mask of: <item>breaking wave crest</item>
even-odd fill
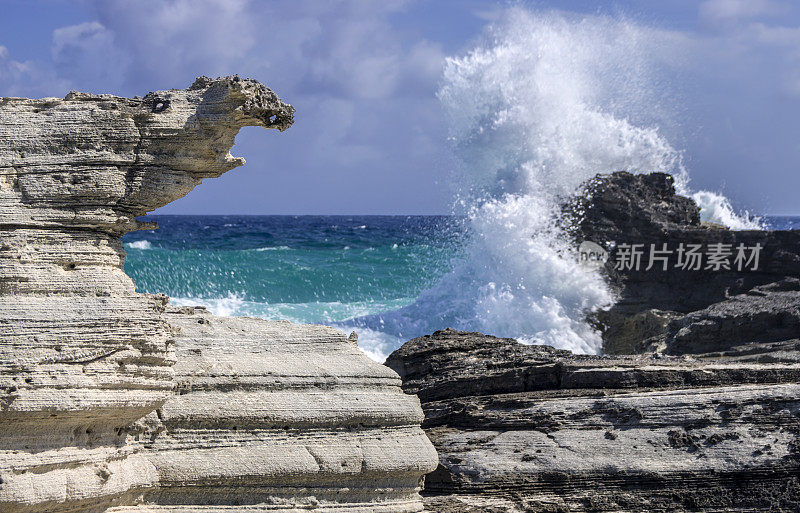
[[[756,230],[765,228],[763,223],[759,217],[752,216],[746,211],[742,213],[737,213],[727,198],[720,194],[708,191],[700,191],[690,195],[701,209],[701,218],[703,221],[715,223],[723,225],[733,230]]]
[[[680,193],[694,197],[702,208],[702,219],[740,229],[759,227],[759,220],[737,214],[724,196],[706,191],[692,192],[681,154],[667,138],[681,132],[673,118],[678,103],[669,91],[685,49],[679,37],[618,18],[534,13],[517,7],[489,29],[474,50],[447,61],[438,95],[450,128],[450,143],[460,163],[452,180],[458,192],[453,218],[361,218],[351,216],[186,218],[162,220],[173,231],[148,233],[149,239],[125,243],[130,255],[125,265],[141,291],[167,291],[174,304],[203,304],[216,313],[331,324],[359,333],[359,346],[379,361],[410,338],[448,327],[481,332],[588,353],[599,353],[602,337],[586,322],[587,314],[612,303],[614,298],[599,275],[577,267],[573,245],[559,227],[559,206],[594,174],[625,170],[635,173],[658,171],[672,173]]]
[[[452,145],[460,160],[458,210],[468,216],[472,234],[463,260],[436,285],[422,293],[412,304],[394,311],[355,319],[343,324],[382,332],[374,347],[363,337],[360,343],[375,353],[386,353],[386,333],[403,340],[446,327],[483,332],[585,353],[598,353],[601,349],[601,336],[585,322],[586,315],[613,302],[612,295],[598,273],[582,271],[569,256],[573,250],[557,224],[559,205],[584,181],[598,173],[625,170],[636,173],[659,171],[674,174],[679,191],[688,191],[688,177],[679,151],[669,144],[658,124],[662,117],[660,89],[677,48],[666,34],[625,21],[604,17],[573,18],[562,14],[534,14],[520,8],[510,10],[504,20],[491,27],[480,45],[464,56],[448,59],[438,95],[448,118]],[[734,228],[749,226],[749,220],[738,217],[724,198],[705,192],[695,196],[704,206],[704,215]]]
[[[147,240],[139,240],[135,241],[124,244],[127,248],[132,249],[147,250],[152,249],[152,244]]]

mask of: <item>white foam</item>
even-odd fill
[[[483,43],[463,57],[448,59],[439,96],[449,121],[451,141],[460,160],[460,203],[469,219],[473,234],[463,261],[434,287],[422,293],[413,304],[396,311],[354,319],[354,324],[404,340],[448,326],[518,339],[530,343],[544,343],[582,353],[598,353],[601,349],[601,337],[586,321],[586,315],[611,304],[613,297],[598,273],[579,268],[568,240],[557,228],[558,205],[594,174],[625,170],[636,173],[659,171],[674,174],[678,190],[688,190],[688,175],[682,163],[682,155],[667,141],[656,123],[664,117],[659,89],[663,71],[680,50],[670,36],[626,21],[603,17],[574,17],[558,13],[536,14],[514,7],[502,21],[490,28]],[[370,344],[369,350],[376,353],[393,349],[381,341]],[[736,223],[732,215],[724,222]]]
[[[726,226],[733,230],[758,230],[765,228],[760,218],[752,216],[746,211],[742,213],[737,213],[734,209],[729,200],[723,195],[708,191],[701,191],[691,195],[701,209],[700,215],[702,220],[719,224]]]
[[[355,301],[351,302],[329,301],[317,301],[298,303],[277,302],[273,303],[247,300],[242,295],[235,293],[230,293],[225,297],[170,297],[170,303],[176,306],[204,306],[215,315],[222,316],[249,316],[272,320],[287,320],[297,323],[321,323],[339,326],[343,331],[348,329],[352,326],[347,323],[347,319],[363,316],[382,311],[388,308],[398,308],[411,302],[412,298],[400,298],[389,300]]]
[[[139,240],[141,241],[136,241],[124,244],[125,246],[131,249],[147,250],[152,249],[152,244],[147,240]]]
[[[204,306],[215,315],[220,316],[239,316],[246,315],[243,311],[243,307],[245,303],[242,297],[234,293],[229,293],[227,297],[221,298],[205,298],[183,297],[170,297],[170,303],[175,306]]]
[[[275,251],[286,250],[290,250],[291,248],[287,246],[271,246],[267,247],[260,247],[255,249],[255,251],[260,251],[258,252],[267,251]]]
[[[410,305],[375,314],[377,305],[336,304],[252,305],[235,296],[221,300],[199,301],[219,314],[255,315],[267,318],[287,318],[307,323],[312,318],[334,323],[346,331],[354,329],[360,334],[359,347],[379,362],[407,339],[449,327],[514,338],[527,343],[544,343],[582,353],[598,353],[601,348],[601,337],[586,321],[586,315],[610,304],[614,299],[600,275],[579,267],[566,237],[557,228],[558,205],[583,182],[598,173],[625,170],[633,172],[663,171],[674,174],[679,191],[690,195],[681,153],[671,146],[659,127],[668,110],[661,108],[662,73],[681,53],[680,44],[664,33],[623,20],[592,16],[580,18],[556,13],[536,14],[514,7],[503,20],[489,29],[483,42],[465,56],[448,60],[439,97],[449,121],[452,144],[462,163],[458,174],[460,212],[468,216],[472,235],[461,261],[436,285],[420,294]],[[746,224],[723,197],[702,191],[694,196],[704,209],[703,217],[736,228]],[[339,323],[343,315],[358,316]]]
[[[356,331],[358,335],[358,346],[367,356],[380,363],[384,363],[388,355],[407,340],[378,330],[356,326],[349,326],[346,324],[336,326],[347,334],[351,331]]]

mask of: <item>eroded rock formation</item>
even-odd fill
[[[153,511],[208,512],[224,505],[224,511],[306,511],[420,512],[420,477],[436,467],[437,455],[420,427],[423,417],[417,397],[403,394],[399,377],[387,368],[372,361],[338,330],[326,327],[256,319],[215,317],[201,308],[168,309],[167,319],[178,331],[175,338],[177,395],[141,423],[144,429],[139,439],[161,478],[160,486],[147,494],[143,506],[122,511],[148,512]]]
[[[426,507],[436,512],[612,511],[796,511],[800,506],[800,367],[795,363],[712,362],[671,356],[582,356],[544,346],[528,346],[481,334],[444,330],[409,341],[389,357],[386,364],[402,376],[406,392],[419,395],[425,412],[424,426],[440,455],[440,467],[425,479]]]
[[[576,242],[593,241],[609,249],[611,257],[602,270],[618,299],[613,307],[596,317],[604,339],[604,350],[609,353],[628,354],[654,350],[671,354],[703,353],[764,359],[790,357],[800,349],[800,294],[797,283],[800,273],[800,231],[745,230],[734,231],[700,221],[699,208],[692,199],[676,194],[672,176],[662,173],[636,175],[620,172],[591,179],[571,203],[565,206]],[[649,269],[648,257],[651,245],[661,249],[665,243],[670,251],[694,246],[705,252],[718,243],[731,252],[727,268],[709,267],[704,260],[699,269],[685,270],[676,267],[678,258],[675,254],[665,270],[659,261]],[[618,265],[621,244],[640,244],[644,251],[642,265],[637,269]],[[758,261],[739,267],[735,262],[738,246],[759,248]]]
[[[439,452],[440,466],[425,481],[426,506],[437,512],[607,511],[800,511],[800,231],[732,231],[700,221],[698,205],[676,193],[671,176],[661,173],[646,175],[616,173],[596,176],[564,209],[566,222],[577,243],[591,241],[607,248],[611,257],[601,270],[619,301],[594,319],[602,332],[607,352],[644,354],[625,356],[582,356],[544,346],[528,346],[481,334],[445,330],[409,341],[387,358],[387,364],[401,375],[405,392],[419,395],[425,412],[424,428]],[[674,261],[649,267],[645,256],[651,244],[657,248],[696,245],[704,250],[719,242],[729,248],[761,246],[759,265],[741,269],[736,266],[683,270]],[[623,245],[640,244],[645,251],[641,266],[618,266]]]
[[[422,417],[415,399],[401,395],[396,377],[366,360],[342,335],[330,329],[246,320],[222,320],[194,311],[165,313],[167,297],[136,293],[133,282],[123,271],[122,233],[148,227],[134,218],[187,194],[204,178],[217,176],[245,162],[229,154],[238,130],[245,125],[285,130],[292,124],[294,109],[257,81],[235,77],[212,79],[201,77],[189,89],[161,91],[132,99],[72,92],[63,99],[0,98],[0,509],[4,512],[99,512],[108,510],[241,511],[354,508],[366,511],[419,511],[418,482],[434,460],[429,443],[417,425]],[[176,340],[178,397],[173,395]]]

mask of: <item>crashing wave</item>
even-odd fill
[[[612,295],[600,275],[577,267],[566,235],[558,228],[559,205],[585,181],[598,173],[626,170],[634,173],[660,171],[674,175],[678,189],[687,192],[689,179],[680,152],[669,143],[657,125],[661,115],[659,87],[677,49],[669,35],[625,20],[594,16],[579,18],[557,13],[537,14],[516,7],[500,22],[489,28],[482,43],[464,56],[448,59],[439,97],[449,121],[451,142],[461,163],[456,180],[460,191],[458,204],[468,216],[472,233],[464,260],[435,286],[421,294],[412,304],[395,311],[355,319],[347,324],[383,333],[374,343],[364,336],[360,342],[372,353],[387,354],[386,333],[402,340],[447,327],[511,337],[530,343],[543,343],[581,353],[599,353],[601,336],[585,321],[587,314],[612,304]],[[706,217],[738,229],[752,222],[736,215],[726,199],[703,191],[696,196],[706,208]]]

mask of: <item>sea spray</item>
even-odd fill
[[[701,209],[701,220],[714,223],[720,224],[734,230],[754,230],[763,229],[764,225],[759,217],[753,216],[748,212],[737,213],[727,198],[720,194],[708,191],[701,191],[694,193],[688,193],[696,202]],[[686,194],[685,190],[681,192]]]
[[[676,103],[668,89],[684,48],[675,35],[612,18],[540,14],[512,8],[505,19],[492,26],[476,49],[447,63],[439,96],[449,123],[452,148],[461,163],[453,180],[459,192],[455,212],[465,217],[436,218],[332,216],[247,217],[157,217],[161,230],[128,234],[126,271],[135,279],[139,292],[166,292],[175,304],[203,304],[219,314],[331,324],[359,332],[359,346],[379,361],[409,338],[447,327],[472,330],[591,353],[600,350],[600,337],[585,321],[587,314],[613,301],[601,277],[576,266],[570,256],[573,246],[558,228],[558,205],[592,175],[625,169],[634,172],[667,171],[676,176],[680,193],[694,196],[703,209],[702,217],[737,229],[753,227],[753,220],[737,215],[723,195],[691,191],[679,151],[667,142],[666,134],[680,134],[680,124],[673,119]]]
[[[152,244],[147,240],[140,240],[127,243],[125,245],[126,249],[130,249],[147,250],[152,249]]]
[[[569,239],[558,227],[559,205],[585,181],[596,174],[619,170],[672,173],[680,191],[690,191],[681,153],[671,146],[655,123],[670,118],[662,106],[666,94],[660,89],[675,63],[679,46],[669,34],[608,17],[572,17],[559,13],[535,14],[516,7],[500,22],[490,27],[482,44],[462,57],[448,59],[439,96],[449,122],[451,143],[461,163],[455,182],[459,188],[459,208],[467,214],[472,233],[463,261],[449,274],[405,308],[342,323],[382,333],[376,342],[362,336],[360,343],[372,353],[386,353],[386,333],[403,340],[446,327],[483,332],[531,343],[542,343],[582,353],[599,353],[602,337],[586,322],[587,315],[612,303],[613,297],[598,272],[577,267]],[[707,215],[736,229],[748,225],[723,201],[705,192],[698,199],[723,205]]]

